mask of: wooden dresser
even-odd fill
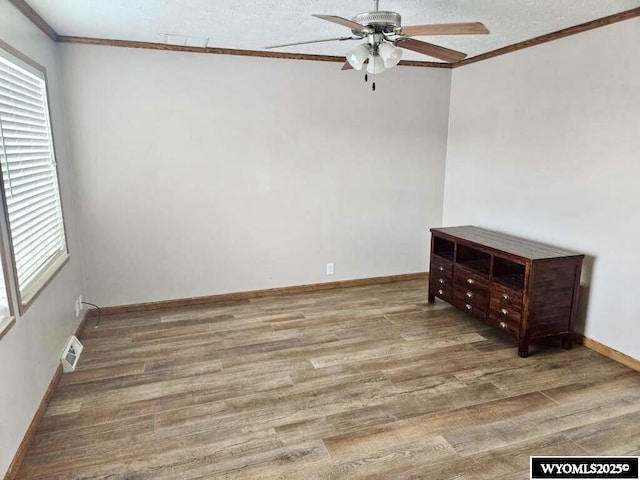
[[[564,348],[571,348],[571,325],[576,313],[577,301],[582,263],[585,255],[548,245],[472,226],[453,227],[432,229],[428,302],[433,303],[436,296],[465,312],[516,337],[518,341],[518,353],[522,358],[528,355],[530,342],[543,337],[562,335]]]

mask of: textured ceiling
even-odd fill
[[[351,35],[347,28],[312,17],[313,13],[330,14],[351,18],[358,13],[374,9],[372,0],[71,0],[28,0],[29,4],[61,35],[164,43],[166,33],[190,37],[193,45],[208,38],[208,47],[260,50],[269,45]],[[482,22],[491,30],[491,35],[420,37],[419,39],[465,52],[473,56],[551,32],[640,6],[640,0],[380,0],[380,10],[391,10],[402,14],[402,25],[478,21]],[[355,42],[336,42],[280,48],[278,52],[343,55],[356,45]],[[432,61],[438,60],[405,50],[405,59]]]

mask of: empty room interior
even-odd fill
[[[640,0],[454,2],[406,0],[271,0],[264,2],[41,0],[0,0],[0,261],[0,475],[7,479],[522,479],[535,478],[531,456],[637,458],[640,454],[640,321],[637,291],[640,259]]]

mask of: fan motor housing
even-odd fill
[[[398,13],[389,11],[374,11],[370,12],[365,12],[357,15],[351,20],[362,25],[370,27],[376,32],[392,33],[394,29],[401,26],[401,17]],[[363,32],[353,31],[354,34],[361,34]]]

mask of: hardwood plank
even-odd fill
[[[624,415],[606,419],[601,421],[564,431],[563,434],[584,449],[588,454],[595,455],[626,455],[627,452],[640,449],[640,412],[635,411]]]
[[[382,424],[386,424],[392,419],[390,415],[384,411],[382,407],[376,405],[374,406],[364,407],[328,415],[324,415],[286,423],[275,427],[276,434],[284,443],[288,444],[314,438],[322,438],[330,435],[341,434],[352,431],[365,429]]]
[[[145,362],[137,362],[139,363],[127,364],[117,367],[107,367],[84,370],[69,372],[62,376],[60,383],[61,386],[80,384],[88,382],[93,382],[100,380],[114,378],[143,373],[145,369]]]
[[[220,374],[181,378],[180,379],[96,392],[84,396],[81,411],[71,414],[44,417],[39,428],[44,431],[60,428],[82,427],[156,413],[197,404],[206,403],[247,395],[251,392],[262,392],[292,387],[291,378],[282,374],[262,375],[258,378],[247,379],[245,375],[239,375],[234,378]]]
[[[385,347],[365,350],[361,350],[351,353],[341,353],[333,355],[311,358],[310,361],[315,368],[322,368],[349,363],[370,361],[382,357],[390,357],[410,351],[416,350],[416,345],[409,343],[403,343]],[[418,348],[426,349],[434,349],[484,340],[484,338],[474,332],[467,334],[449,337],[437,338],[419,342]]]
[[[504,399],[464,407],[448,411],[436,412],[390,423],[378,427],[361,430],[355,434],[345,434],[324,438],[324,442],[332,456],[345,457],[366,453],[388,445],[393,445],[399,442],[410,442],[424,435],[437,435],[468,426],[474,426],[480,423],[484,424],[492,421],[519,415],[523,410],[530,411],[552,408],[556,405],[541,394],[531,394],[514,398]]]
[[[558,404],[565,404],[583,400],[581,401],[596,399],[606,395],[618,394],[623,395],[630,392],[640,393],[640,375],[631,370],[627,369],[617,374],[613,374],[605,381],[599,378],[584,378],[579,381],[565,385],[558,386],[545,390],[540,391]]]
[[[528,358],[520,362],[512,358],[504,361],[484,364],[479,368],[465,370],[457,372],[455,376],[466,383],[481,382],[491,382],[503,391],[512,395],[544,390],[554,387],[576,383],[590,379],[595,380],[600,379],[604,380],[627,371],[624,366],[603,361],[595,354],[585,349],[574,349],[564,353],[561,363],[556,355],[549,353],[540,356],[535,362],[530,362]],[[583,365],[587,361],[591,367],[587,370],[575,369],[576,365]]]
[[[80,478],[93,478],[110,475],[115,471],[119,474],[126,474],[126,478],[133,478],[135,474],[142,478],[158,478],[158,473],[166,469],[165,474],[169,474],[184,465],[193,466],[200,463],[214,464],[228,458],[241,459],[250,452],[275,449],[281,445],[273,436],[272,432],[264,431],[243,434],[241,440],[236,436],[221,438],[215,431],[212,430],[183,438],[173,438],[162,441],[154,441],[139,435],[133,435],[128,442],[116,441],[88,447],[41,455],[25,465],[24,478],[49,479],[57,475],[61,477],[71,467]],[[110,462],[104,462],[101,457],[107,457]],[[137,448],[131,448],[132,442]]]
[[[125,441],[135,434],[152,433],[155,429],[155,415],[147,415],[133,418],[77,428],[61,428],[47,432],[41,431],[35,436],[29,451],[29,456],[37,456],[42,454],[85,447],[89,445],[105,443],[116,441],[120,442]]]
[[[254,480],[260,478],[302,478],[302,467],[311,464],[316,464],[329,456],[321,441],[315,440],[268,450],[243,455],[238,463],[238,458],[232,458],[226,463],[217,458],[207,464],[201,465],[184,465],[185,478],[196,479],[204,479],[219,478],[243,480]],[[172,480],[183,471],[174,467],[169,475],[161,477],[153,476],[150,479],[163,478]],[[237,467],[239,462],[242,467]],[[200,460],[201,464],[206,463]]]
[[[366,399],[376,398],[376,393],[384,392],[388,382],[380,373],[368,373],[344,377],[338,381],[329,378],[315,379],[302,385],[298,384],[286,390],[274,390],[257,394],[251,394],[223,401],[207,402],[200,402],[196,405],[157,414],[157,430],[166,429],[192,431],[205,428],[211,424],[210,418],[213,414],[217,417],[216,428],[241,428],[248,429],[276,427],[320,417],[334,415],[363,408]],[[308,397],[310,390],[316,394],[313,398]]]
[[[49,404],[43,418],[45,417],[61,415],[72,414],[79,412],[82,406],[83,398],[59,399],[54,396],[54,397]]]
[[[401,441],[394,443],[389,443],[361,454],[355,458],[347,459],[341,457],[342,461],[323,466],[318,473],[318,466],[313,467],[316,473],[310,472],[309,478],[347,478],[351,479],[372,478],[397,478],[398,473],[406,470],[408,466],[422,463],[427,461],[431,463],[440,461],[455,462],[459,461],[459,457],[442,436],[421,435],[410,442]]]
[[[529,478],[529,456],[534,455],[576,455],[576,447],[568,440],[561,435],[555,434],[531,441],[519,442],[506,447],[480,453],[462,458],[448,459],[435,463],[424,460],[405,469],[399,468],[394,471],[389,472],[390,478],[399,479],[424,479],[447,480],[452,478],[463,479],[493,480],[497,478],[513,479],[522,478]]]
[[[623,396],[603,397],[592,401],[580,402],[556,407],[544,412],[527,413],[513,419],[501,420],[490,425],[474,426],[458,430],[445,435],[446,439],[451,443],[457,452],[464,456],[505,446],[519,441],[535,439],[574,428],[609,419],[637,411],[640,400],[640,394],[634,393],[628,393]]]
[[[459,478],[527,478],[529,454],[632,454],[640,449],[636,425],[640,411],[640,374],[580,346],[568,352],[551,347],[523,360],[497,332],[442,303],[426,304],[427,279],[408,281],[256,298],[104,316],[98,329],[89,325],[81,335],[86,345],[77,371],[64,375],[38,425],[23,462],[15,470],[19,479],[226,479]]]
[[[385,374],[393,383],[418,379],[446,373],[451,373],[459,380],[467,384],[471,384],[465,376],[470,370],[474,372],[479,369],[498,368],[514,358],[510,348],[495,350],[488,352],[477,352],[473,343],[471,348],[450,353],[439,351],[434,355],[425,356],[418,358],[410,365],[401,365],[395,367],[389,364],[389,368],[384,370]],[[478,378],[479,383],[483,381]]]

